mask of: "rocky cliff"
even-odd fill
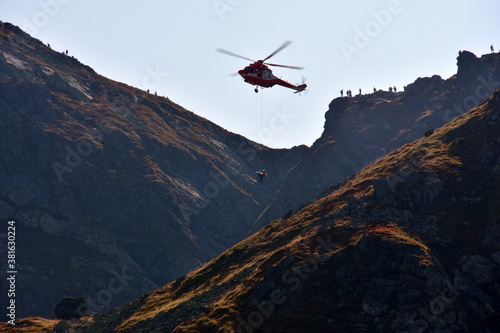
[[[459,54],[457,75],[445,80],[438,77],[418,79],[401,93],[378,92],[353,98],[333,99],[326,116],[324,133],[312,147],[275,150],[264,147],[226,130],[166,99],[102,77],[76,59],[55,51],[6,22],[0,29],[0,220],[17,222],[17,262],[19,267],[18,317],[33,315],[53,316],[53,308],[64,296],[85,297],[90,312],[104,311],[134,298],[190,271],[274,220],[293,210],[392,150],[421,136],[430,128],[437,128],[479,103],[498,86],[500,57],[497,53],[479,58],[465,50]],[[266,168],[272,176],[262,184],[257,184],[254,171],[262,166],[260,161],[266,161]]]
[[[500,87],[500,53],[488,54],[479,58],[467,51],[460,51],[457,60],[457,74],[445,80],[438,76],[419,78],[404,88],[403,92],[393,93],[379,90],[372,94],[358,95],[352,98],[345,97],[333,99],[325,116],[324,132],[308,151],[308,155],[295,167],[291,170],[280,191],[255,224],[257,230],[269,222],[283,216],[283,207],[292,204],[298,205],[311,200],[326,187],[332,186],[395,149],[422,137],[427,131],[438,128],[476,106]]]
[[[327,191],[320,197],[288,217],[273,222],[254,235],[234,246],[202,267],[153,292],[104,316],[94,316],[86,331],[151,332],[423,332],[498,332],[500,328],[499,278],[500,274],[500,89],[479,106],[425,137],[398,149],[365,168],[342,184]]]
[[[51,317],[55,305],[65,296],[86,297],[91,312],[102,311],[132,299],[193,269],[247,236],[253,222],[273,195],[273,188],[280,182],[279,173],[266,184],[270,190],[263,190],[254,177],[258,162],[270,150],[225,130],[166,99],[102,77],[76,59],[54,51],[6,22],[0,29],[0,221],[16,221],[17,232],[18,294],[18,317],[36,314]],[[270,168],[286,170],[297,163],[301,148],[293,150],[273,150],[273,162]],[[7,282],[2,278],[2,291]],[[2,239],[2,253],[6,250]],[[6,262],[1,262],[4,273]]]

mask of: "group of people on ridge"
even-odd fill
[[[395,86],[391,86],[387,89],[392,93],[396,93],[397,92],[397,88]],[[352,92],[351,90],[347,90],[346,93],[346,97],[352,97]],[[344,90],[342,89],[341,88],[340,93],[341,97],[344,97]],[[362,95],[362,91],[360,87],[359,91],[359,95]],[[373,91],[375,94],[377,91],[377,90],[374,86]]]

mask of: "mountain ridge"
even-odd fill
[[[500,87],[500,55],[496,53],[483,55],[480,59],[469,51],[460,51],[457,60],[457,74],[445,80],[437,75],[417,79],[412,83],[404,87],[404,91],[396,93],[378,90],[372,94],[358,95],[352,98],[342,97],[332,100],[326,113],[323,133],[310,148],[308,157],[301,160],[303,165],[293,169],[284,185],[286,198],[280,199],[279,194],[275,200],[279,206],[283,201],[294,201],[297,206],[312,199],[326,187],[332,186],[355,173],[365,166],[404,144],[411,142],[423,136],[427,130],[440,127],[476,106]],[[265,221],[277,219],[283,215],[282,211],[275,212],[271,205],[261,217],[264,223],[257,223],[258,228],[265,225]],[[296,193],[295,179],[303,179],[301,188],[304,194]],[[322,172],[321,165],[335,165],[333,172]]]
[[[104,78],[72,57],[54,51],[10,24],[4,23],[0,30],[0,103],[2,185],[0,189],[1,220],[16,220],[22,234],[31,236],[25,241],[19,240],[21,275],[25,283],[19,293],[19,316],[40,314],[51,318],[53,306],[63,297],[69,295],[86,297],[91,312],[102,312],[129,301],[190,271],[276,219],[291,215],[302,205],[396,147],[420,137],[431,127],[436,128],[480,102],[480,97],[498,85],[500,59],[497,53],[479,58],[466,51],[459,53],[457,75],[447,80],[436,77],[418,79],[402,93],[392,94],[382,91],[349,99],[339,98],[333,100],[325,117],[325,131],[312,147],[301,146],[290,149],[270,149],[227,131],[165,98]],[[390,123],[393,115],[410,116],[401,112],[413,103],[415,126],[411,120]],[[253,172],[264,164],[270,175],[259,188]],[[401,173],[390,183],[396,186],[405,176]],[[122,281],[122,288],[110,288],[110,282]],[[356,123],[356,115],[365,121]]]
[[[273,222],[252,236],[234,246],[202,267],[128,305],[95,320],[88,331],[102,328],[121,332],[152,331],[193,332],[325,332],[337,329],[343,332],[431,331],[436,332],[495,332],[499,327],[498,278],[500,274],[500,249],[497,241],[500,236],[500,196],[496,189],[500,180],[500,89],[481,105],[425,137],[397,149],[361,171],[342,185],[332,190],[288,217]]]
[[[25,265],[26,291],[19,301],[27,315],[38,313],[51,317],[52,308],[65,293],[74,294],[86,290],[86,298],[96,305],[91,311],[100,311],[113,304],[117,305],[198,266],[245,236],[249,231],[245,224],[220,223],[233,214],[256,215],[260,202],[270,195],[249,190],[256,186],[254,163],[266,148],[225,130],[166,99],[102,77],[72,58],[54,51],[10,24],[4,23],[0,33],[2,51],[0,60],[2,147],[2,170],[3,180],[0,197],[2,220],[14,219],[35,244],[54,237],[40,250],[20,241],[20,263]],[[115,273],[124,271],[134,278],[131,287],[98,302],[96,296],[110,290],[106,286]],[[52,271],[66,281],[63,285],[38,283],[37,277]],[[225,209],[222,202],[236,196],[245,207],[245,211]],[[275,165],[293,164],[293,158],[286,161],[287,151],[280,150],[276,156],[285,159]],[[62,264],[54,268],[50,263],[54,253]],[[87,249],[93,261],[87,260],[78,247]],[[157,262],[163,262],[166,268],[158,269]],[[29,256],[37,256],[44,260],[33,261]],[[53,305],[41,307],[39,302],[48,302]]]

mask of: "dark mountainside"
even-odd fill
[[[463,332],[492,333],[500,331],[500,160],[500,89],[481,105],[422,139],[407,144],[367,167],[341,185],[327,191],[320,197],[290,216],[273,222],[212,260],[208,264],[133,302],[106,314],[65,325],[76,332],[257,332]]]
[[[439,128],[456,117],[476,106],[500,87],[500,53],[483,55],[480,59],[468,51],[459,52],[457,60],[457,74],[445,80],[438,76],[420,78],[406,87],[404,92],[392,93],[380,90],[373,94],[363,95],[352,98],[337,98],[332,101],[326,114],[323,134],[308,151],[299,164],[291,170],[282,187],[255,225],[254,231],[258,230],[269,222],[282,216],[285,208],[312,200],[326,187],[332,186],[357,172],[363,167],[401,146],[422,137],[427,130]]]
[[[18,316],[39,315],[53,317],[54,306],[65,296],[83,297],[87,299],[90,311],[101,311],[133,299],[197,267],[247,236],[264,203],[270,201],[273,195],[272,185],[283,181],[277,171],[267,190],[255,181],[256,162],[270,150],[225,130],[166,99],[102,77],[73,58],[54,51],[6,22],[0,30],[0,176],[0,220],[17,222]],[[269,169],[287,170],[296,164],[302,148],[290,150],[273,150],[273,164]],[[7,282],[2,278],[2,291]],[[4,273],[6,262],[1,262]]]
[[[438,77],[419,78],[402,93],[379,92],[354,98],[336,98],[326,115],[325,131],[313,146],[276,150],[264,147],[223,129],[166,99],[102,77],[75,59],[54,51],[6,22],[0,29],[0,185],[0,220],[16,220],[17,231],[18,297],[17,317],[33,315],[52,317],[55,304],[67,295],[87,298],[90,311],[103,311],[131,300],[190,271],[274,220],[293,210],[395,148],[421,137],[428,128],[437,128],[478,104],[500,85],[500,54],[485,55],[479,59],[467,51],[458,57],[458,74],[445,81]],[[254,172],[262,159],[271,176],[262,184],[257,184]]]

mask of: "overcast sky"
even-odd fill
[[[437,74],[447,78],[456,72],[456,59],[459,50],[470,50],[479,56],[490,51],[490,45],[500,49],[500,0],[390,0],[348,1],[326,0],[140,0],[40,0],[36,1],[0,0],[0,20],[15,24],[59,52],[65,50],[104,76],[146,90],[156,91],[177,103],[231,131],[272,147],[290,147],[302,144],[311,145],[322,133],[325,113],[331,100],[339,96],[339,91],[350,89],[356,94],[361,87],[363,93],[395,86],[399,89],[420,77]],[[273,67],[274,74],[293,83],[300,83],[303,75],[307,80],[309,94],[293,94],[292,90],[278,86],[257,93],[239,77],[228,76],[246,66],[248,61],[213,52],[217,48],[223,48],[255,60],[265,58],[286,40],[293,40],[292,44],[269,60],[274,63],[306,67],[300,70]]]

